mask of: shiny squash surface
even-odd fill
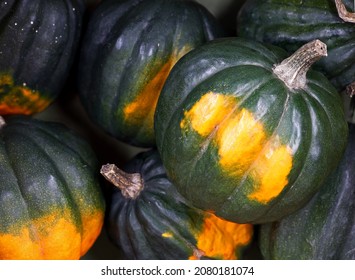
[[[148,147],[155,146],[154,125],[154,114],[157,101],[162,87],[173,65],[185,54],[197,46],[218,36],[224,34],[214,17],[201,5],[194,1],[172,0],[108,0],[100,3],[91,16],[83,41],[79,66],[78,86],[81,100],[91,119],[107,132],[120,140],[136,146]]]

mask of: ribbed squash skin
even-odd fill
[[[224,259],[232,259],[241,258],[243,249],[250,243],[253,235],[253,227],[249,224],[242,225],[224,221],[213,215],[194,208],[179,194],[174,186],[167,177],[159,156],[155,149],[138,155],[126,166],[125,171],[129,173],[140,173],[144,182],[144,188],[136,199],[125,198],[118,189],[114,190],[109,208],[107,222],[108,233],[112,241],[119,246],[127,259],[196,259],[201,258]]]
[[[340,90],[355,80],[355,25],[351,23],[347,23],[340,19],[336,10],[334,0],[309,0],[305,1],[293,0],[248,0],[239,12],[237,26],[239,36],[248,38],[277,45],[285,49],[291,53],[304,44],[314,39],[319,39],[328,45],[328,56],[317,63],[316,67],[326,74],[335,87]],[[343,0],[349,11],[353,10],[353,0]]]
[[[328,178],[318,193],[305,207],[293,214],[277,222],[261,225],[260,244],[262,253],[265,258],[270,259],[322,259],[326,260],[355,259],[355,176],[354,172],[355,160],[354,152],[355,146],[355,125],[351,123],[349,131],[349,138],[347,148],[341,162],[335,171]]]
[[[307,83],[305,89],[290,89],[278,78],[272,72],[273,65],[281,62],[287,55],[278,47],[266,45],[240,38],[226,38],[210,42],[190,52],[175,65],[168,78],[158,101],[155,118],[157,147],[160,153],[169,178],[176,186],[179,192],[199,208],[214,212],[218,216],[240,223],[259,223],[276,220],[302,207],[318,190],[327,175],[336,167],[346,146],[347,136],[347,127],[340,97],[333,86],[321,73],[310,70],[307,74]]]
[[[0,2],[0,115],[13,114],[33,114],[44,110],[60,93],[68,76],[79,41],[84,5],[80,0],[9,0]]]
[[[88,251],[101,231],[104,217],[104,202],[99,183],[97,159],[88,143],[77,136],[62,124],[41,121],[24,117],[12,117],[7,120],[7,124],[0,129],[0,259],[78,259]]]
[[[191,1],[175,0],[127,0],[115,1],[107,0],[101,2],[91,17],[82,47],[78,83],[81,100],[91,119],[111,135],[125,142],[138,146],[155,146],[153,119],[156,104],[160,91],[171,68],[178,59],[187,52],[206,41],[223,34],[217,22],[207,10],[197,3]]]

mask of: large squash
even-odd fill
[[[114,190],[108,207],[107,224],[108,233],[113,243],[120,247],[126,259],[199,259],[203,258],[220,259],[234,259],[242,257],[242,252],[251,241],[253,234],[253,226],[249,224],[238,224],[222,220],[214,215],[192,207],[177,191],[175,187],[167,177],[159,155],[155,150],[139,154],[129,162],[124,172],[113,165],[106,165],[102,167],[103,175],[117,186]]]
[[[355,81],[355,24],[346,22],[339,17],[334,0],[309,0],[305,1],[291,0],[247,0],[238,15],[237,27],[239,36],[277,45],[286,49],[290,54],[302,45],[311,40],[315,39],[319,39],[328,45],[328,56],[320,61],[315,65],[319,70],[323,71],[333,84],[339,90],[343,90],[346,86]],[[342,0],[350,12],[354,7],[353,0]]]
[[[92,15],[82,44],[78,83],[80,98],[91,119],[111,135],[125,142],[138,146],[155,146],[155,141],[153,127],[153,121],[156,103],[165,80],[174,64],[187,52],[206,41],[223,34],[215,19],[204,7],[194,1],[172,0],[107,0],[100,3]]]
[[[70,71],[80,37],[83,10],[84,6],[81,1],[73,0],[8,0],[0,2],[0,115],[15,114],[33,114],[44,110],[60,93],[63,88]]]
[[[355,259],[355,175],[354,171],[355,167],[355,124],[350,125],[348,144],[345,154],[340,164],[327,180],[315,197],[303,208],[295,213],[279,221],[261,226],[260,243],[261,251],[265,259],[323,259],[327,260],[332,259]]]
[[[168,175],[181,194],[191,201],[194,206],[210,211],[223,218],[240,223],[257,223],[276,220],[302,207],[318,190],[325,178],[337,165],[345,148],[347,139],[347,126],[340,96],[328,80],[319,72],[308,70],[312,62],[326,54],[326,46],[318,40],[308,43],[286,60],[284,51],[277,47],[239,38],[226,38],[213,41],[195,49],[185,56],[175,65],[168,78],[159,99],[156,111],[155,127],[157,146]]]
[[[86,253],[98,236],[102,228],[104,215],[104,202],[99,183],[98,164],[96,157],[88,143],[61,124],[41,121],[25,117],[17,117],[13,116],[0,124],[0,249],[0,259],[78,259]]]

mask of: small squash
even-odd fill
[[[167,177],[159,155],[154,149],[139,154],[129,162],[124,172],[113,165],[106,165],[102,167],[102,174],[119,188],[114,189],[108,208],[107,221],[108,233],[113,243],[120,247],[126,259],[199,259],[203,258],[220,259],[234,259],[242,257],[242,251],[251,241],[253,233],[253,226],[249,224],[237,224],[223,220],[210,213],[192,207],[177,191],[175,187]]]
[[[170,70],[179,58],[195,47],[218,36],[224,34],[216,20],[204,7],[194,1],[170,0],[107,0],[101,2],[91,16],[82,46],[78,81],[79,95],[83,105],[91,119],[107,132],[120,140],[136,146],[148,147],[155,146],[155,138],[153,128],[154,112],[161,89]]]
[[[288,58],[283,50],[277,47],[241,38],[225,38],[210,42],[192,51],[181,59],[173,68],[160,95],[155,116],[155,127],[157,146],[168,176],[176,186],[179,192],[196,207],[210,211],[223,218],[240,223],[260,223],[279,219],[302,207],[317,191],[328,174],[334,170],[342,155],[346,145],[348,129],[340,96],[328,80],[320,73],[309,69],[312,63],[326,54],[326,46],[317,39],[305,45]]]
[[[89,144],[61,124],[36,120],[26,116],[13,116],[0,124],[0,251],[0,259],[78,259],[86,253],[99,235],[103,224],[105,205],[99,183],[98,162]]]
[[[84,6],[79,0],[8,0],[0,2],[0,115],[15,114],[24,114],[28,115],[37,113],[45,109],[60,93],[67,79],[79,41]]]
[[[344,89],[346,86],[355,81],[355,24],[347,22],[340,18],[334,0],[309,0],[305,1],[275,0],[247,0],[238,15],[237,26],[237,31],[239,36],[277,45],[287,50],[290,54],[305,43],[315,39],[319,39],[328,45],[328,56],[314,65],[325,74],[339,91]],[[344,3],[349,10],[353,8],[353,0],[336,1],[342,3]]]
[[[355,259],[355,154],[355,125],[350,123],[348,145],[341,162],[335,171],[329,176],[320,190],[304,208],[279,221],[267,224],[261,226],[260,241],[261,252],[266,259],[325,259],[323,260]]]

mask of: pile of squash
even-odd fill
[[[355,127],[353,123],[355,84],[355,13],[352,0],[256,0],[234,1],[223,19],[211,13],[203,1],[181,0],[7,0],[0,3],[0,259],[191,259],[355,259],[355,156]]]

